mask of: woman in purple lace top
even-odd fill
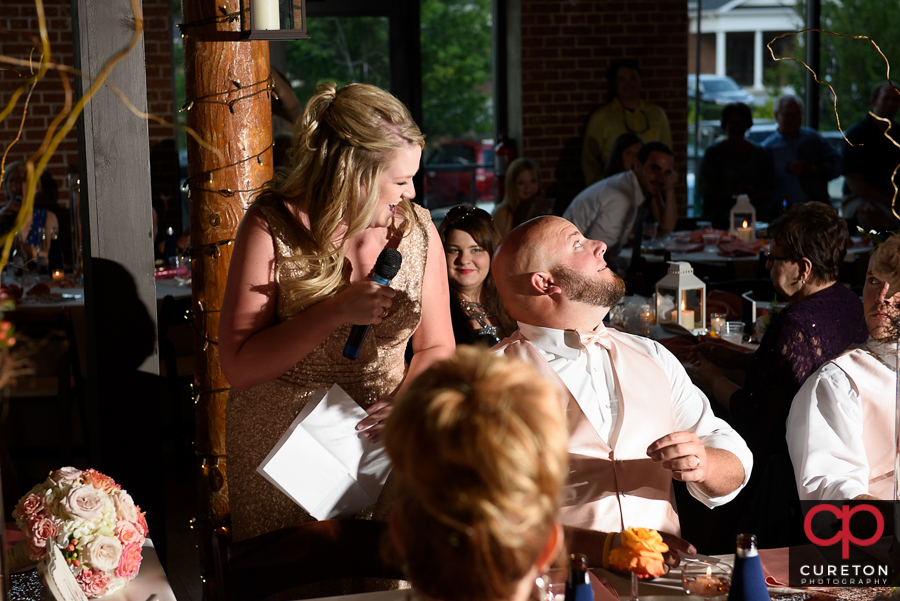
[[[786,451],[785,423],[793,397],[810,374],[845,350],[851,344],[864,342],[867,337],[862,305],[858,296],[836,281],[845,254],[849,236],[846,224],[832,207],[816,201],[793,206],[768,227],[771,240],[767,264],[776,291],[790,304],[774,316],[757,351],[744,353],[722,344],[699,344],[689,371],[693,381],[728,413],[724,417],[742,434],[754,453],[755,470],[765,468],[768,457]],[[745,387],[740,387],[723,373],[722,368],[746,369]]]
[[[822,365],[837,356],[852,344],[864,342],[867,338],[862,303],[858,296],[836,281],[849,241],[847,226],[832,207],[817,201],[793,206],[769,226],[770,241],[767,268],[779,298],[788,300],[789,305],[773,317],[756,352],[742,352],[724,344],[703,344],[698,346],[687,368],[692,380],[710,397],[715,413],[730,423],[744,438],[754,455],[754,465],[750,480],[739,496],[727,505],[710,512],[703,507],[710,551],[722,553],[733,543],[733,533],[753,530],[768,547],[788,546],[793,525],[789,519],[791,498],[797,495],[787,448],[785,423],[794,397],[806,379]],[[746,370],[745,387],[740,387],[723,373],[722,369]],[[698,535],[682,530],[696,544],[702,544]],[[679,500],[679,510],[692,511]],[[689,521],[687,514],[681,523]]]

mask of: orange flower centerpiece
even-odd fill
[[[666,573],[666,568],[663,556],[669,549],[658,532],[654,529],[642,528],[628,528],[621,533],[622,545],[612,550],[609,555],[609,564],[616,569],[630,572],[632,576],[632,598],[637,601],[638,597],[638,580],[642,578],[658,577]]]
[[[665,574],[666,570],[663,553],[668,551],[668,547],[663,541],[661,536],[656,530],[645,528],[629,528],[621,533],[622,546],[610,551],[609,561],[610,565],[618,569],[631,572],[641,578],[657,577]]]

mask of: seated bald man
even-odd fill
[[[602,319],[624,294],[624,282],[605,265],[606,243],[586,239],[573,224],[559,217],[541,217],[517,227],[503,241],[492,260],[492,273],[505,307],[520,326],[517,332],[493,348],[497,352],[527,360],[545,377],[558,384],[568,402],[565,408],[570,431],[571,469],[560,512],[561,524],[594,531],[617,532],[627,527],[646,527],[681,535],[673,494],[672,478],[686,482],[691,494],[710,508],[729,502],[747,482],[752,469],[752,455],[744,441],[727,423],[715,417],[704,394],[693,385],[677,358],[653,340],[605,329]]]

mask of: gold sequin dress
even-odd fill
[[[365,339],[359,357],[350,361],[341,355],[352,325],[347,324],[338,329],[319,346],[282,376],[244,391],[232,390],[226,409],[226,438],[229,494],[234,541],[239,541],[288,526],[315,520],[308,513],[257,473],[256,469],[290,425],[316,390],[338,384],[364,408],[394,393],[404,377],[406,366],[404,356],[408,341],[420,323],[422,307],[422,289],[429,236],[430,216],[428,210],[413,204],[417,219],[411,219],[398,247],[403,259],[399,272],[392,280],[391,287],[397,292],[387,317],[378,325],[373,325]],[[265,215],[275,239],[276,263],[291,255],[293,237],[287,212],[279,201],[267,204],[257,203]],[[359,512],[355,518],[387,520],[391,482],[390,478],[377,503]],[[286,312],[287,298],[285,290],[278,286],[277,317],[281,322],[292,317]],[[281,273],[281,282],[298,275],[285,268]]]

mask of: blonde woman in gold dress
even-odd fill
[[[270,183],[244,217],[235,242],[219,326],[219,349],[222,371],[233,388],[226,410],[228,483],[234,541],[315,519],[255,471],[316,390],[338,384],[369,414],[350,435],[377,441],[395,395],[433,362],[450,356],[455,348],[450,324],[447,276],[441,243],[427,211],[409,202],[415,195],[412,179],[419,168],[424,139],[405,106],[386,91],[364,84],[352,84],[338,90],[330,83],[320,85],[295,128],[291,168]],[[388,287],[370,280],[377,257],[386,246],[398,249],[403,258],[401,269]],[[353,324],[373,324],[356,360],[345,359],[341,353]],[[355,517],[385,519],[385,493],[378,502]],[[411,337],[414,354],[408,368],[404,360],[404,352]]]

